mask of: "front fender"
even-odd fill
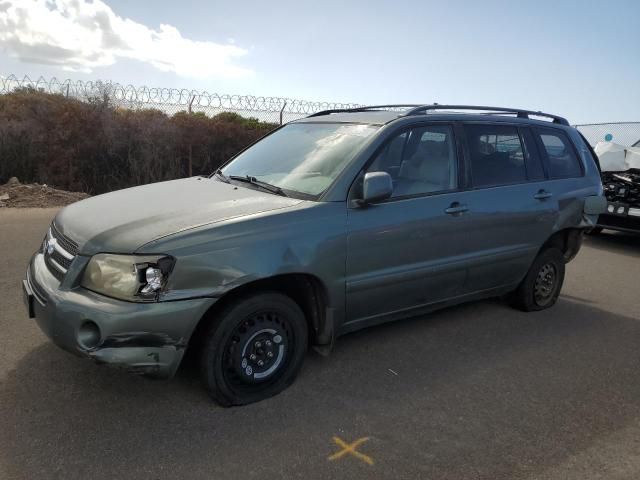
[[[218,298],[243,285],[259,280],[290,273],[301,273],[310,274],[318,278],[326,288],[330,308],[334,310],[337,322],[342,320],[344,309],[345,262],[346,252],[346,207],[344,202],[303,202],[302,206],[268,214],[243,217],[212,226],[194,229],[168,236],[145,245],[139,252],[150,251],[163,251],[175,257],[176,263],[168,281],[167,290],[161,299],[166,301],[205,297]]]

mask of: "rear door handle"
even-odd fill
[[[553,196],[554,195],[550,192],[543,190],[539,190],[537,194],[534,195],[534,198],[540,200],[544,200]]]
[[[461,214],[468,211],[469,210],[467,206],[459,203],[460,202],[453,202],[450,206],[444,210],[445,213],[451,215]]]

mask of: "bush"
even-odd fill
[[[62,189],[96,194],[137,185],[188,176],[191,164],[193,175],[211,173],[232,155],[273,129],[276,125],[230,113],[222,113],[212,117],[199,113],[180,112],[172,116],[155,109],[133,110],[116,108],[107,96],[81,101],[26,88],[0,96],[0,185],[14,175],[22,181],[45,183]]]

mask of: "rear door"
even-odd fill
[[[561,128],[543,127],[535,127],[533,131],[547,174],[548,180],[544,188],[553,195],[553,200],[559,209],[557,223],[553,228],[558,229],[580,225],[582,221],[585,195],[592,195],[593,183],[585,180],[585,167],[579,159],[579,154],[569,137]]]
[[[502,123],[464,123],[469,184],[464,201],[469,207],[467,222],[469,251],[468,275],[464,290],[468,293],[480,292],[516,284],[523,278],[538,250],[551,234],[553,225],[558,214],[558,204],[548,186],[535,142],[529,127]]]

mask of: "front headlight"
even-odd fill
[[[84,288],[112,297],[129,301],[152,301],[157,300],[159,293],[165,288],[167,279],[175,262],[174,258],[166,255],[148,256],[101,254],[97,254],[91,258],[85,270],[81,284]]]

